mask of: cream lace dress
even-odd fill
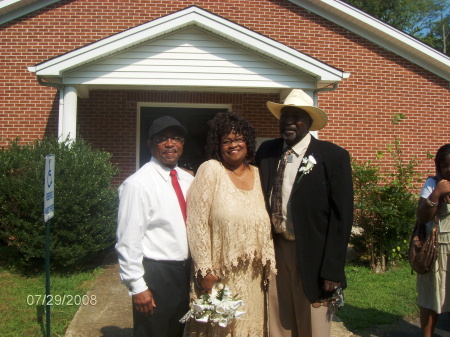
[[[438,211],[439,223],[438,246],[438,256],[433,270],[425,274],[417,275],[418,305],[425,308],[431,309],[439,314],[443,312],[450,312],[450,260],[448,257],[450,253],[450,205],[444,203],[440,203]],[[427,223],[427,231],[430,232],[432,223]]]
[[[264,268],[268,260],[274,269],[275,261],[271,231],[270,220],[265,208],[258,170],[254,167],[254,182],[252,190],[246,190],[238,189],[229,178],[229,173],[219,161],[210,160],[201,165],[187,195],[187,208],[188,216],[187,225],[188,239],[193,262],[193,278],[200,270],[204,276],[208,270],[222,279],[221,283],[229,287],[233,294],[238,294],[246,305],[238,310],[247,311],[244,315],[225,328],[207,323],[199,323],[192,319],[187,322],[184,336],[234,336],[244,337],[251,336],[260,337],[267,336],[267,325],[266,300],[263,282],[268,274],[268,267]],[[191,292],[191,299],[197,299],[198,291],[193,280]]]

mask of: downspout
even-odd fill
[[[37,76],[38,83],[42,85],[42,86],[53,87],[61,91],[65,88],[61,85],[62,84],[48,82],[44,82],[41,77]]]
[[[59,104],[58,125],[58,138],[61,142],[62,138],[63,132],[62,128],[63,124],[64,98],[64,86],[60,84],[57,83],[45,82],[38,76],[37,77],[38,83],[43,86],[56,88],[59,92],[60,96],[59,100]]]
[[[320,92],[330,92],[338,89],[339,82],[336,82],[331,84],[334,86],[330,88],[329,86],[328,86],[314,90],[313,94],[314,100],[317,100],[317,96],[316,94]],[[317,102],[314,103],[317,105]]]

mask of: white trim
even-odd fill
[[[228,110],[232,109],[232,104],[213,104],[191,103],[171,103],[145,102],[138,102],[137,104],[138,112],[141,107],[161,107],[182,108],[194,108],[215,109],[223,109],[228,108]]]
[[[174,108],[187,109],[191,108],[208,109],[226,109],[231,110],[233,105],[231,104],[213,104],[191,103],[169,103],[147,102],[137,102],[137,108],[136,112],[137,116],[136,135],[136,152],[135,156],[136,160],[135,165],[136,163],[136,170],[140,169],[139,168],[140,152],[140,125],[141,121],[140,116],[140,111],[142,107],[151,107]]]
[[[12,0],[4,0],[0,2],[0,25],[8,22],[40,9],[49,5],[61,1],[59,0],[40,0],[34,1]],[[23,4],[19,4],[22,2]]]
[[[360,10],[340,0],[289,0],[289,1],[314,13],[390,51],[449,81],[450,81],[450,57],[425,44],[419,40]]]
[[[198,7],[193,6],[185,9],[151,21],[147,23],[130,29],[54,58],[33,67],[28,67],[29,71],[35,72],[37,76],[52,76],[61,77],[63,73],[69,70],[137,45],[191,25],[195,25],[216,35],[241,45],[264,56],[299,70],[314,77],[319,81],[336,82],[349,77],[349,73],[340,70],[264,36],[206,11]]]

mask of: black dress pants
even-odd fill
[[[182,317],[189,309],[190,273],[191,271],[191,260],[183,261],[160,261],[144,259],[143,264],[145,272],[144,278],[148,287],[153,295],[156,306],[151,316],[147,317],[135,310],[133,305],[134,333],[134,337],[178,337],[182,336],[184,327],[179,321]]]

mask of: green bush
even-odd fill
[[[58,268],[76,265],[114,244],[115,236],[117,205],[117,193],[110,185],[111,179],[119,170],[109,162],[111,154],[94,149],[83,140],[59,142],[54,138],[46,138],[26,145],[19,144],[19,140],[10,141],[10,146],[0,151],[0,240],[18,253],[20,263],[24,266],[31,266],[42,262],[45,257],[45,224],[43,220],[44,186],[44,177],[45,155],[55,154],[55,173],[54,198],[55,204],[54,217],[50,219],[51,241],[51,265]]]
[[[414,169],[418,164],[414,158],[405,163],[403,159],[399,141],[396,138],[394,146],[388,146],[388,152],[394,161],[394,169],[392,173],[382,172],[378,166],[371,161],[363,163],[352,160],[355,200],[354,225],[362,230],[360,234],[353,235],[350,241],[363,258],[369,261],[372,271],[385,271],[388,264],[406,258],[409,239],[414,221],[418,196],[412,192],[418,176]],[[379,152],[378,157],[381,158],[383,154]]]

